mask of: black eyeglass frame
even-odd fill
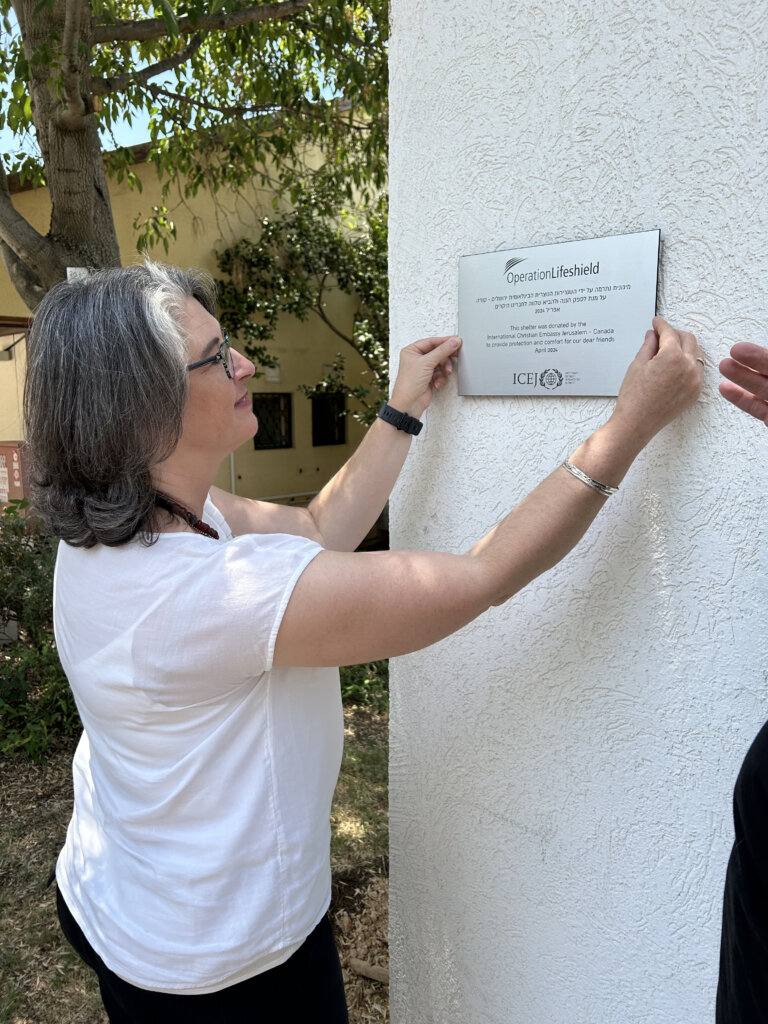
[[[227,376],[230,380],[234,379],[233,374],[230,369],[231,363],[231,346],[227,329],[222,327],[221,332],[223,340],[219,348],[215,354],[202,360],[187,365],[186,370],[190,371],[216,361],[221,362]]]

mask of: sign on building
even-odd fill
[[[22,441],[5,441],[0,443],[0,504],[5,504],[14,499],[22,499],[29,496],[28,476],[22,449]]]

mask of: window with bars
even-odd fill
[[[254,438],[254,449],[261,450],[289,448],[293,447],[292,426],[292,393],[256,393],[252,395],[253,411],[258,420],[259,428]]]
[[[311,395],[312,411],[312,446],[337,445],[346,444],[346,398],[344,394],[339,392],[322,392]]]

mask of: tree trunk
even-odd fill
[[[33,119],[43,158],[52,206],[50,228],[44,239],[0,200],[0,252],[17,291],[32,310],[49,288],[66,277],[67,266],[106,267],[119,265],[120,257],[99,137],[89,89],[89,63],[91,44],[90,7],[81,0],[56,0],[51,7],[34,0],[13,0],[30,68],[29,85]],[[58,69],[66,66],[67,54],[62,52],[68,29],[75,42],[73,46],[75,65],[68,80]],[[45,44],[54,47],[53,61],[34,60]]]

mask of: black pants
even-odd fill
[[[216,992],[202,995],[182,995],[148,991],[124,981],[107,967],[88,942],[57,889],[57,910],[64,935],[80,956],[97,974],[103,1002],[111,1024],[349,1024],[340,965],[330,922],[325,916],[299,949],[284,963],[259,975]]]
[[[725,886],[716,1017],[717,1024],[766,1024],[768,1020],[768,722],[756,737],[745,758],[734,789],[734,814],[735,840],[728,866]]]

